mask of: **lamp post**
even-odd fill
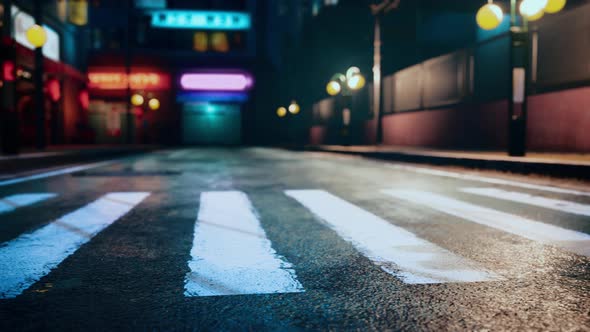
[[[34,105],[37,114],[36,129],[36,148],[40,150],[45,149],[46,145],[45,115],[44,104],[43,79],[43,74],[44,70],[43,65],[44,58],[43,57],[42,48],[47,40],[47,35],[45,30],[42,26],[42,9],[41,0],[35,0],[34,7],[34,13],[35,24],[26,31],[26,36],[28,40],[35,48],[34,52],[35,64],[35,68],[33,78],[35,88],[34,91]]]
[[[351,120],[352,97],[353,93],[363,88],[366,83],[365,77],[361,73],[358,67],[353,66],[348,69],[345,74],[338,73],[333,75],[330,81],[327,83],[326,88],[327,93],[332,96],[342,96],[344,99],[342,111],[343,128],[342,131],[343,136],[349,138],[349,128]]]
[[[521,25],[517,19],[517,0],[510,0],[510,71],[508,120],[508,155],[513,156],[525,156],[526,151],[527,94],[529,63],[528,41],[529,35],[528,22],[538,20],[546,13],[556,13],[564,8],[567,0],[522,0],[518,7],[521,18]],[[503,20],[503,13],[500,7],[494,4],[492,0],[488,0],[488,3],[480,8],[476,16],[476,22],[483,30],[492,30],[498,27]]]

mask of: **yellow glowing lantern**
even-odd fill
[[[534,20],[540,18],[546,7],[548,3],[548,0],[523,0],[519,6],[519,10],[522,16],[523,16],[529,20]],[[541,16],[538,15],[541,13]]]
[[[349,88],[353,90],[357,90],[362,89],[365,85],[366,81],[363,75],[359,74],[356,74],[348,79],[347,84]]]
[[[284,107],[279,107],[276,112],[277,116],[281,118],[285,117],[287,114],[287,109]]]
[[[148,103],[149,108],[154,111],[158,110],[160,107],[160,101],[158,99],[154,98],[153,98],[149,100]]]
[[[564,8],[566,4],[566,0],[549,0],[546,6],[545,7],[544,11],[551,14],[556,13],[560,11]]]
[[[330,81],[327,85],[326,90],[329,95],[334,96],[340,93],[340,92],[342,88],[339,82],[335,81]]]
[[[138,94],[134,94],[133,96],[132,94],[131,101],[132,105],[136,106],[140,106],[143,105],[144,101],[144,97],[142,95]]]
[[[36,48],[41,48],[47,41],[47,34],[45,30],[42,26],[35,24],[29,28],[26,32],[26,37],[29,42],[30,43]]]
[[[291,114],[298,114],[300,111],[300,106],[295,102],[297,101],[291,101],[293,102],[289,105],[288,110]]]
[[[485,30],[491,30],[497,28],[501,23],[503,19],[503,14],[502,10],[499,6],[492,3],[488,3],[479,9],[476,15],[476,21],[479,27]]]

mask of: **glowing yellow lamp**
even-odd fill
[[[298,114],[300,111],[300,107],[295,101],[291,101],[293,102],[289,105],[288,110],[291,114]]]
[[[521,15],[528,19],[528,20],[532,20],[540,18],[539,13],[544,11],[548,3],[548,0],[523,0],[520,5],[519,8]]]
[[[540,19],[544,16],[545,12],[542,10],[535,14],[537,15],[531,16],[526,17],[528,21],[535,21]]]
[[[549,0],[546,6],[545,7],[544,11],[551,14],[556,13],[560,11],[564,8],[566,4],[566,0]]]
[[[31,43],[35,48],[39,48],[43,46],[47,41],[47,34],[45,30],[42,26],[35,24],[29,28],[26,32],[26,37],[30,44]]]
[[[285,117],[287,114],[287,109],[284,107],[279,107],[276,112],[277,116],[281,118]]]
[[[503,19],[503,14],[502,10],[499,6],[492,3],[488,3],[479,9],[476,15],[476,21],[479,27],[485,30],[491,30],[497,28],[501,23]]]
[[[144,101],[144,97],[139,94],[133,94],[131,98],[131,104],[135,106],[139,106],[143,105]]]
[[[353,90],[357,90],[362,89],[365,85],[366,81],[363,75],[359,74],[357,74],[348,79],[347,84],[349,88]]]
[[[158,110],[160,107],[160,101],[158,99],[154,98],[153,98],[149,100],[148,103],[149,108],[154,111]]]
[[[335,81],[331,81],[327,84],[326,89],[327,93],[332,96],[339,94],[342,88],[339,82]]]

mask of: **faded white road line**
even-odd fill
[[[112,163],[112,161],[105,161],[107,162],[102,162],[71,167],[64,168],[52,171],[41,173],[23,177],[0,181],[0,186],[5,186],[35,180],[51,177],[72,173],[93,168],[104,166],[108,164]]]
[[[138,192],[130,193],[110,193],[87,205],[29,234],[24,234],[15,239],[0,246],[0,299],[16,297],[56,267],[65,259],[103,230],[125,214],[147,197],[150,193]]]
[[[487,177],[470,174],[451,172],[433,169],[400,165],[388,165],[388,167],[398,170],[408,171],[417,173],[465,180],[483,182],[493,184],[504,185],[529,189],[539,190],[565,194],[568,194],[584,196],[590,196],[590,192],[563,188],[558,187],[521,182],[504,179]]]
[[[441,195],[428,192],[409,190],[383,190],[383,192],[393,197],[414,203],[421,204],[444,213],[520,236],[535,241],[545,244],[553,245],[584,256],[590,256],[590,235],[583,233],[547,224],[488,208],[483,207],[454,199]]]
[[[386,272],[400,278],[403,282],[411,284],[445,283],[450,282],[473,282],[497,280],[501,278],[488,271],[478,268],[475,263],[416,236],[402,228],[393,225],[383,219],[329,193],[321,190],[291,190],[284,192],[299,202],[320,218],[343,239],[353,244],[356,249]]]
[[[5,213],[13,211],[18,208],[30,205],[52,198],[57,195],[53,193],[28,193],[26,194],[17,194],[13,195],[0,199],[0,213]]]
[[[525,193],[507,191],[496,188],[462,188],[461,191],[468,193],[504,200],[516,202],[565,212],[575,214],[586,216],[590,216],[590,205],[582,204],[569,201],[548,198],[539,196],[535,196]]]
[[[185,296],[210,296],[283,293],[303,292],[304,290],[289,262],[277,255],[265,233],[250,201],[244,193],[235,191],[207,192],[201,194],[199,214],[195,224],[193,246],[191,252],[192,259],[188,263],[190,270],[185,279]]]

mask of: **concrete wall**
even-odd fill
[[[391,145],[459,149],[482,149],[487,150],[506,149],[508,137],[507,121],[508,102],[504,100],[477,105],[465,105],[441,109],[399,113],[383,116],[383,134],[384,144]],[[590,153],[590,147],[590,94],[590,86],[529,96],[527,139],[528,148],[533,151],[552,151]],[[324,126],[313,126],[310,132],[310,144],[324,144],[327,130]],[[374,144],[375,130],[375,120],[369,120],[364,123],[365,144]]]

